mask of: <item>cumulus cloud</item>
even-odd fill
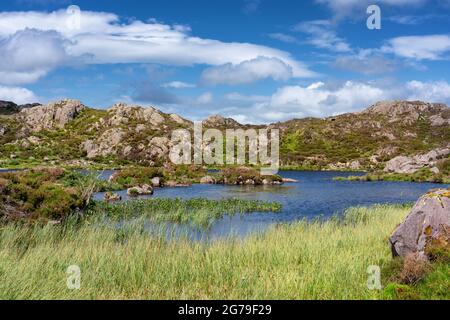
[[[34,103],[39,101],[38,97],[31,91],[27,89],[19,87],[15,87],[1,86],[0,84],[0,100],[7,101],[11,101],[17,104],[21,104]]]
[[[34,29],[27,29],[17,32],[12,35],[0,40],[0,55],[2,58],[0,61],[0,83],[7,84],[21,84],[33,82],[46,75],[49,70],[61,64],[68,62],[69,57],[66,52],[66,42],[56,31],[41,31]]]
[[[285,81],[293,76],[293,71],[291,67],[282,61],[276,58],[258,57],[258,58],[250,60],[237,64],[227,64],[220,66],[208,68],[202,74],[201,79],[201,83],[209,85],[215,85],[222,84],[233,85],[246,84],[269,78],[279,81]]]
[[[398,37],[388,40],[386,45],[383,46],[381,50],[385,52],[394,54],[401,57],[419,60],[438,60],[446,57],[445,55],[450,53],[450,36],[446,35],[425,35],[423,36],[408,36]]]
[[[146,22],[135,20],[126,24],[115,14],[100,12],[82,11],[80,17],[79,24],[70,23],[75,17],[70,13],[63,10],[51,12],[6,12],[0,13],[0,40],[5,48],[12,46],[19,52],[22,63],[10,70],[0,70],[6,72],[26,72],[31,73],[37,70],[38,60],[48,56],[49,61],[42,61],[41,76],[51,68],[77,58],[86,64],[139,63],[153,63],[166,65],[189,66],[198,64],[214,66],[219,66],[228,64],[237,65],[243,62],[263,57],[272,58],[281,61],[291,69],[293,77],[310,77],[315,75],[301,62],[296,60],[287,52],[264,46],[247,43],[225,42],[209,39],[204,39],[190,35],[190,28],[178,25],[167,25],[155,22]],[[39,76],[35,74],[31,79],[35,79]],[[18,41],[23,38],[31,41]],[[28,68],[25,62],[30,61]],[[38,56],[34,57],[37,50]]]
[[[307,34],[310,36],[307,40],[308,43],[322,49],[325,49],[337,52],[347,52],[351,51],[350,45],[343,39],[339,37],[334,29],[333,25],[330,21],[326,20],[315,20],[313,21],[309,21],[303,22],[299,24],[294,27],[294,31],[302,32]]]
[[[414,80],[406,83],[406,88],[410,94],[408,98],[410,100],[421,100],[431,102],[441,102],[445,103],[450,104],[450,84],[445,81],[423,82]]]
[[[323,117],[336,115],[349,112],[356,112],[366,108],[379,101],[386,100],[420,100],[428,102],[440,102],[450,104],[450,84],[444,81],[429,82],[411,81],[405,83],[389,84],[370,82],[347,81],[339,85],[326,84],[322,82],[313,83],[307,86],[285,86],[280,88],[269,97],[254,99],[250,96],[233,95],[235,108],[231,108],[223,111],[224,114],[247,123],[269,123],[288,120],[293,118],[316,117]]]

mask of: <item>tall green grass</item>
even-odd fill
[[[146,234],[142,228],[133,228],[126,231],[102,225],[85,223],[80,225],[68,223],[60,226],[32,227],[9,225],[2,227],[0,233],[0,299],[222,299],[377,299],[383,297],[381,292],[367,290],[367,268],[371,265],[378,265],[382,267],[391,261],[391,253],[387,240],[394,227],[403,220],[409,211],[407,207],[393,206],[376,206],[376,207],[350,209],[345,219],[335,219],[325,222],[302,222],[274,227],[265,234],[251,236],[243,240],[231,239],[209,243],[197,243],[186,240],[167,240]],[[66,286],[66,269],[71,265],[78,265],[81,269],[81,290],[69,290]]]
[[[232,215],[256,212],[279,212],[281,209],[281,204],[274,202],[268,202],[256,200],[230,199],[213,200],[201,198],[197,198],[185,200],[178,198],[172,199],[154,199],[136,200],[115,204],[110,204],[102,201],[96,202],[88,212],[88,215],[98,220],[105,218],[117,220],[121,220],[137,218],[146,218],[150,221],[156,223],[169,222],[181,224],[185,224],[197,227],[207,228],[211,226],[213,222],[227,215]]]

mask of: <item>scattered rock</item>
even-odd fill
[[[160,177],[155,177],[151,179],[152,186],[156,188],[161,187],[161,181]]]
[[[137,196],[148,195],[152,195],[154,192],[154,190],[152,186],[145,184],[143,185],[134,187],[127,190],[127,195],[132,197]]]
[[[394,232],[390,238],[390,242],[393,256],[397,256],[406,257],[410,255],[415,255],[421,259],[427,259],[426,252],[427,247],[433,240],[445,236],[441,234],[450,228],[450,189],[441,189],[429,193],[423,196],[419,199],[406,219]]]
[[[191,185],[192,184],[186,183],[181,183],[174,181],[170,180],[165,183],[165,186],[170,187],[190,187]]]
[[[216,183],[216,179],[214,177],[210,176],[206,176],[202,178],[201,177],[200,183],[203,184],[214,184]]]
[[[284,183],[298,183],[299,181],[294,179],[288,178],[283,178],[282,181]]]

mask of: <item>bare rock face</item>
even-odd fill
[[[100,156],[104,157],[109,155],[116,154],[118,146],[120,145],[126,133],[121,129],[117,128],[106,130],[96,141],[88,140],[83,143],[82,147],[87,154],[87,158],[92,159]]]
[[[191,122],[187,120],[176,114],[170,114],[170,116],[171,120],[179,124],[191,124]]]
[[[426,154],[418,155],[413,157],[401,156],[396,157],[387,162],[384,171],[386,172],[405,173],[409,174],[414,173],[423,168],[429,168],[432,170],[436,170],[435,166],[439,160],[444,159],[450,154],[450,147],[439,149],[430,151]]]
[[[439,114],[448,112],[448,107],[443,104],[439,104],[427,103],[419,101],[383,101],[375,104],[362,112],[362,114],[375,114],[384,115],[390,118],[390,122],[395,122],[399,121],[411,124],[418,120],[422,114],[427,114],[431,116],[435,116],[434,121],[436,125],[440,122],[441,115]]]
[[[433,240],[449,236],[444,234],[450,227],[450,189],[440,189],[442,190],[433,191],[423,196],[419,199],[406,219],[394,232],[390,238],[390,242],[393,256],[398,256],[405,257],[411,255],[415,255],[422,259],[427,259],[426,252],[427,247]]]
[[[155,137],[150,140],[148,147],[149,152],[151,157],[154,158],[159,158],[168,156],[170,149],[170,141],[168,138],[164,137]]]
[[[50,103],[44,106],[39,106],[22,109],[17,115],[18,119],[24,122],[25,126],[32,132],[38,132],[45,129],[49,130],[57,128],[63,128],[66,124],[75,119],[78,114],[86,108],[79,100],[63,100],[62,101]]]

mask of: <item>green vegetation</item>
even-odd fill
[[[92,193],[95,189],[95,181],[88,177],[84,177],[70,173],[60,168],[43,168],[17,172],[0,173],[0,220],[4,221],[17,220],[35,220],[39,221],[58,220],[62,220],[75,211],[79,211],[85,208],[88,204]]]
[[[281,210],[281,205],[278,203],[271,203],[262,201],[233,199],[214,200],[202,199],[191,199],[187,200],[177,199],[147,199],[143,200],[130,201],[118,204],[110,204],[103,202],[96,202],[94,206],[87,212],[89,216],[101,221],[105,218],[121,221],[139,218],[144,218],[155,223],[170,222],[206,228],[210,227],[212,223],[226,215],[231,215],[255,212],[277,212]]]
[[[449,298],[449,265],[439,264],[419,282],[407,285],[385,281],[384,291],[371,291],[367,289],[367,268],[371,265],[379,265],[388,279],[398,271],[392,269],[392,259],[387,239],[391,232],[406,216],[410,208],[395,206],[378,206],[371,208],[358,208],[349,210],[346,217],[325,222],[299,222],[292,225],[277,226],[263,235],[254,235],[244,240],[229,239],[208,244],[191,242],[182,239],[173,241],[149,235],[140,227],[120,229],[108,225],[90,224],[72,225],[69,220],[65,225],[40,227],[9,224],[0,229],[0,299],[6,299],[240,299],[368,299],[399,298],[394,295],[406,286],[415,293],[401,298]],[[81,270],[81,290],[70,290],[66,288],[67,268],[72,265],[78,265]]]
[[[246,167],[227,167],[215,175],[217,183],[221,183],[233,185],[237,185],[246,184],[247,181],[252,181],[252,184],[260,185],[263,184],[265,179],[266,184],[272,184],[275,182],[281,183],[282,179],[280,176],[276,175],[267,176],[261,175],[259,171],[255,169]]]
[[[392,181],[415,182],[420,182],[437,183],[450,184],[450,173],[447,173],[447,171],[442,171],[439,173],[434,173],[427,168],[424,168],[412,174],[388,173],[380,171],[361,176],[337,177],[333,180],[342,181],[363,181],[367,182],[374,181]]]

